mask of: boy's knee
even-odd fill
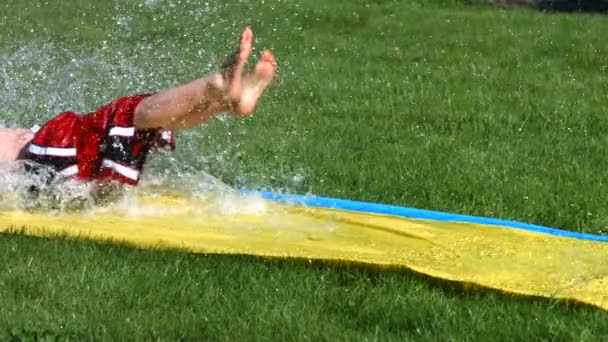
[[[214,92],[223,92],[223,91],[225,87],[225,81],[223,76],[219,73],[215,73],[208,75],[208,81],[207,83],[209,88]]]

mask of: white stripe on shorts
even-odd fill
[[[116,136],[131,137],[135,135],[135,127],[123,127],[115,126],[117,127],[112,127],[109,131],[108,135],[111,136]]]
[[[29,152],[36,155],[46,156],[67,157],[76,157],[76,148],[65,148],[49,147],[45,147],[33,144],[30,144],[28,148]]]
[[[138,170],[134,169],[118,163],[109,159],[103,159],[102,164],[103,167],[109,168],[130,179],[137,181],[140,173]]]

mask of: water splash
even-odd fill
[[[32,162],[19,161],[8,163],[0,163],[0,211],[14,210],[41,211],[52,214],[64,214],[76,211],[94,213],[111,213],[115,215],[144,216],[159,216],[188,210],[190,214],[212,213],[221,215],[244,214],[254,214],[264,212],[266,208],[266,202],[259,195],[239,193],[214,177],[201,171],[195,174],[175,176],[159,175],[149,175],[142,179],[140,187],[125,187],[115,183],[105,185],[101,188],[92,182],[56,179],[51,170],[43,166],[38,167],[32,172]],[[170,198],[184,202],[182,206],[169,206],[162,210],[158,205],[149,201],[155,198]]]
[[[53,173],[47,168],[42,166],[34,171],[26,171],[31,168],[31,164],[22,161],[7,163],[0,163],[0,210],[43,210],[50,213],[60,213],[94,206],[96,201],[93,195],[93,184],[84,182],[70,181],[60,182],[53,182]]]
[[[219,25],[237,33],[239,28],[219,14],[228,4],[203,3],[193,0],[130,0],[117,2],[109,15],[111,27],[105,37],[90,48],[73,42],[44,40],[43,36],[30,41],[17,43],[5,42],[0,51],[0,122],[10,127],[29,127],[42,123],[59,112],[69,110],[85,113],[119,96],[155,91],[175,84],[210,70],[217,66],[216,51],[209,51],[210,42],[215,43],[215,39],[208,31],[201,28]],[[206,138],[214,133],[205,126],[195,130],[178,134],[179,149],[172,154],[162,153],[149,160],[139,191],[149,194],[172,191],[194,196],[214,194],[216,203],[214,210],[229,213],[235,210],[256,211],[262,206],[257,199],[239,197],[231,188],[203,171],[211,169],[220,176],[225,169],[234,174],[236,160],[244,156],[239,153],[239,142],[217,146],[218,142]],[[57,212],[92,206],[95,202],[90,185],[77,182],[66,182],[46,187],[42,179],[30,178],[19,171],[22,166],[11,163],[0,168],[6,170],[0,178],[0,209],[9,206],[24,209],[35,207]],[[227,181],[235,187],[262,187],[271,183],[284,184],[288,187],[299,186],[305,177],[306,171],[280,172],[278,182],[274,176],[238,172]],[[172,39],[138,39],[146,25],[141,25],[142,18],[150,18],[161,27],[175,31]],[[229,137],[241,120],[227,116],[216,119],[215,130]],[[43,195],[37,194],[37,201],[32,201],[31,188],[43,189]],[[132,195],[128,191],[121,193],[120,201],[127,201]],[[213,148],[201,149],[201,141],[207,141]],[[180,24],[185,13],[188,17],[188,25]],[[181,58],[176,58],[175,51],[180,51]]]

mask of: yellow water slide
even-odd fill
[[[307,258],[313,260],[335,260],[385,266],[400,266],[435,277],[474,284],[511,293],[548,297],[581,302],[608,309],[608,236],[575,233],[517,222],[313,196],[284,195],[264,192],[236,193],[221,196],[197,196],[141,195],[107,207],[80,212],[55,214],[17,210],[0,211],[0,231],[20,230],[35,236],[52,236],[58,234],[101,240],[119,241],[146,248],[178,248],[197,253],[218,253],[243,254],[284,258]]]

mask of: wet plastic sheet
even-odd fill
[[[253,199],[243,195],[235,206],[217,205],[214,200],[197,197],[142,197],[127,209],[122,206],[72,214],[55,214],[15,211],[0,211],[0,230],[23,229],[28,234],[39,236],[62,234],[93,239],[126,242],[143,248],[179,248],[198,253],[219,253],[242,254],[287,258],[303,258],[352,262],[391,266],[401,266],[438,278],[481,285],[511,293],[574,300],[608,309],[608,243],[589,239],[555,235],[558,230],[546,232],[485,223],[451,221],[447,219],[460,217],[446,216],[438,219],[416,218],[349,210],[307,206],[300,201],[290,204],[263,200],[258,196]],[[264,195],[275,200],[279,198],[271,194]]]

